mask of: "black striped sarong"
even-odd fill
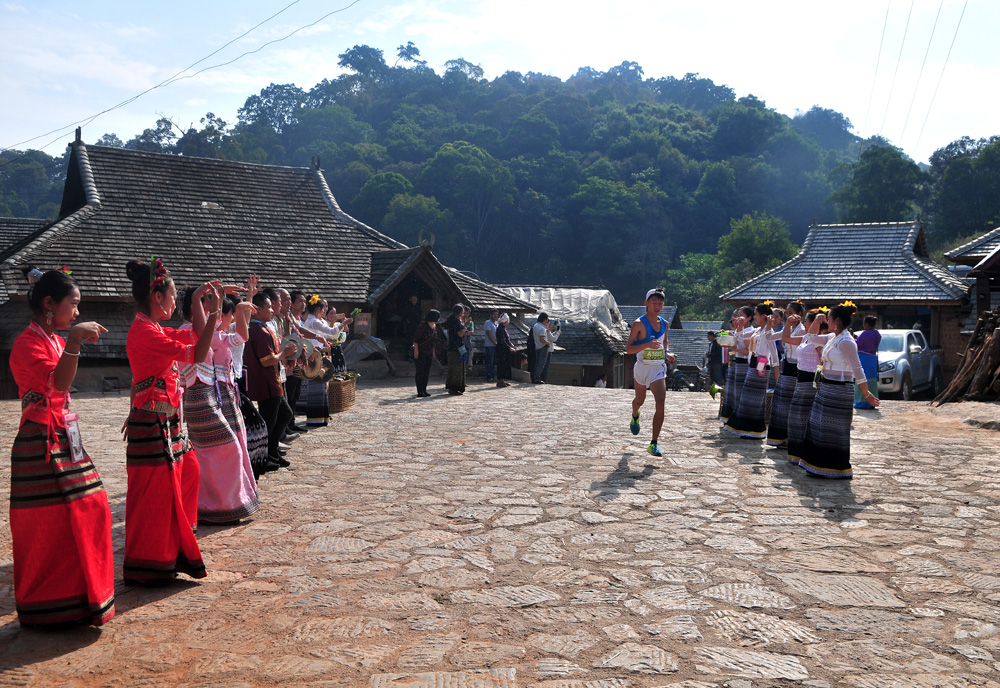
[[[766,410],[767,387],[770,376],[770,370],[765,370],[765,375],[760,375],[755,367],[747,366],[742,387],[740,392],[738,405],[734,414],[724,426],[727,431],[741,437],[754,438],[760,439],[766,436],[767,429],[765,420]]]
[[[796,383],[788,414],[787,427],[788,457],[791,462],[797,465],[801,458],[809,417],[817,390],[813,385],[815,372],[799,370]]]
[[[785,360],[782,367],[782,371],[772,399],[767,436],[767,444],[773,446],[783,445],[788,440],[788,415],[797,380],[798,369],[795,363]]]
[[[244,383],[244,378],[240,378],[238,382],[239,400],[239,410],[243,420],[247,437],[247,446],[254,478],[258,478],[264,471],[268,457],[268,431],[266,423],[254,404],[246,393]]]
[[[738,402],[739,391],[748,365],[746,359],[732,357],[727,372],[726,382],[724,390],[722,406],[720,413],[720,421],[722,425],[726,424],[731,416],[735,414]]]
[[[328,385],[320,379],[303,380],[302,389],[297,407],[297,412],[306,415],[306,423],[308,428],[322,427],[327,425],[330,417],[328,390]]]
[[[850,434],[853,411],[854,390],[851,380],[845,383],[833,382],[824,379],[820,383],[811,411],[799,465],[812,474],[828,478],[851,479],[853,471],[850,461]]]

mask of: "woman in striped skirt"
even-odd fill
[[[182,365],[180,370],[184,383],[184,412],[190,438],[198,458],[200,473],[198,500],[198,521],[211,524],[234,524],[258,511],[260,507],[248,451],[246,433],[241,414],[236,409],[237,397],[232,374],[232,348],[246,343],[248,336],[248,324],[253,305],[248,302],[236,305],[228,299],[222,299],[220,327],[214,335],[209,355],[204,363],[193,365]],[[190,318],[192,307],[189,289],[184,300],[184,316]],[[228,331],[235,318],[235,331]]]
[[[849,301],[832,309],[829,316],[832,332],[821,353],[822,375],[810,415],[800,464],[811,476],[841,479],[852,479],[853,468],[850,462],[850,433],[854,407],[854,382],[859,385],[863,399],[876,408],[880,402],[868,388],[865,374],[857,353],[857,346],[849,328],[857,308]]]
[[[790,348],[794,347],[797,360],[797,378],[789,409],[787,423],[787,436],[788,460],[797,465],[801,457],[809,417],[816,392],[815,376],[820,360],[821,342],[812,342],[810,337],[820,334],[821,326],[825,327],[825,315],[818,309],[811,309],[806,316],[806,333],[799,337],[788,335],[786,346]]]
[[[20,625],[103,624],[114,616],[114,566],[111,533],[112,517],[103,484],[81,441],[76,415],[69,413],[69,389],[75,376],[83,342],[96,342],[106,329],[94,322],[74,324],[81,293],[68,275],[59,271],[42,272],[32,267],[26,274],[32,283],[27,299],[34,315],[27,329],[15,339],[10,356],[10,367],[21,397],[21,419],[11,454],[10,526],[12,538],[14,599]],[[55,329],[68,329],[68,341],[55,334]]]
[[[800,321],[804,312],[803,304],[794,300],[787,305],[785,325],[780,332],[781,340],[785,347],[785,354],[782,360],[780,375],[773,395],[767,435],[767,444],[776,447],[786,447],[788,436],[788,415],[798,376],[796,348],[797,341],[793,342],[792,337],[800,339],[805,330]]]
[[[203,284],[194,294],[192,312],[194,320],[193,331],[182,331],[160,325],[175,310],[177,290],[162,261],[156,260],[151,266],[134,260],[127,263],[126,274],[132,282],[132,293],[138,304],[138,312],[127,334],[126,349],[133,376],[130,411],[126,424],[126,465],[127,475],[124,580],[128,585],[163,585],[172,581],[179,571],[195,578],[205,578],[206,570],[194,533],[197,521],[200,472],[197,459],[182,432],[178,411],[181,403],[177,363],[196,363],[205,361],[211,347],[223,294],[221,285]]]
[[[772,307],[766,303],[761,303],[754,308],[754,322],[756,327],[748,342],[749,360],[739,397],[739,402],[735,413],[724,427],[731,433],[744,438],[763,439],[766,435],[766,394],[771,367],[777,365],[778,359],[775,341],[772,337]]]
[[[747,326],[753,315],[753,309],[747,305],[734,311],[731,321],[732,328],[737,342],[735,347],[730,347],[728,368],[722,406],[720,413],[720,423],[724,426],[735,413],[738,406],[739,394],[746,373],[748,351],[746,342],[754,328]]]

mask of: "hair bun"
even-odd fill
[[[133,282],[143,279],[148,281],[149,277],[149,265],[143,262],[135,260],[129,260],[126,266],[126,276]]]

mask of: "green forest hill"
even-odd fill
[[[392,67],[380,49],[360,45],[339,56],[346,73],[305,90],[292,84],[273,84],[247,99],[233,124],[208,113],[196,127],[183,128],[166,118],[125,142],[107,133],[93,144],[278,165],[306,166],[318,155],[333,193],[347,213],[411,246],[421,230],[435,232],[435,252],[443,262],[495,283],[600,285],[610,289],[621,303],[639,302],[650,285],[663,284],[686,318],[712,318],[725,311],[718,294],[795,255],[812,222],[879,222],[924,219],[937,252],[990,229],[1000,220],[1000,137],[977,140],[962,138],[937,150],[924,170],[883,138],[860,140],[843,114],[816,106],[789,119],[752,95],[737,99],[733,90],[696,74],[644,80],[642,66],[629,61],[603,72],[585,66],[566,81],[544,74],[508,72],[489,82],[480,67],[463,59],[449,60],[440,76],[419,59],[419,50],[411,43],[399,47]],[[67,160],[40,152],[0,152],[0,216],[56,217]]]

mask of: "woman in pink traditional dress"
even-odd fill
[[[180,365],[180,371],[184,386],[184,414],[190,438],[196,452],[200,469],[200,484],[198,500],[198,520],[203,523],[218,524],[234,524],[258,511],[260,507],[247,445],[247,435],[238,406],[238,397],[232,366],[234,348],[246,343],[248,339],[248,322],[254,307],[250,302],[242,302],[238,306],[228,299],[223,299],[219,327],[215,333],[209,355],[204,363]],[[193,289],[185,293],[183,310],[186,319],[192,317]],[[235,318],[236,331],[228,331]],[[188,322],[184,327],[190,329]]]
[[[181,331],[159,325],[175,311],[177,289],[161,260],[157,260],[151,265],[131,260],[126,268],[139,311],[128,332],[126,347],[133,378],[130,413],[126,423],[126,464],[128,479],[126,498],[126,533],[123,571],[126,584],[163,585],[173,580],[178,571],[200,579],[207,575],[194,532],[197,522],[198,493],[200,476],[197,459],[182,434],[178,411],[181,403],[177,362],[193,364],[205,360],[214,337],[222,294],[221,285],[204,284],[196,292],[193,309],[194,331]],[[201,300],[203,294],[210,313],[206,317]]]
[[[111,513],[102,481],[81,443],[76,414],[69,413],[69,390],[76,373],[80,349],[85,341],[96,342],[106,329],[94,322],[75,323],[81,298],[78,288],[66,272],[30,270],[28,275],[33,284],[27,298],[34,314],[28,327],[14,342],[9,363],[22,401],[22,416],[12,451],[10,506],[15,604],[21,625],[103,624],[114,616],[114,567],[111,534]],[[69,328],[68,342],[53,331]]]

